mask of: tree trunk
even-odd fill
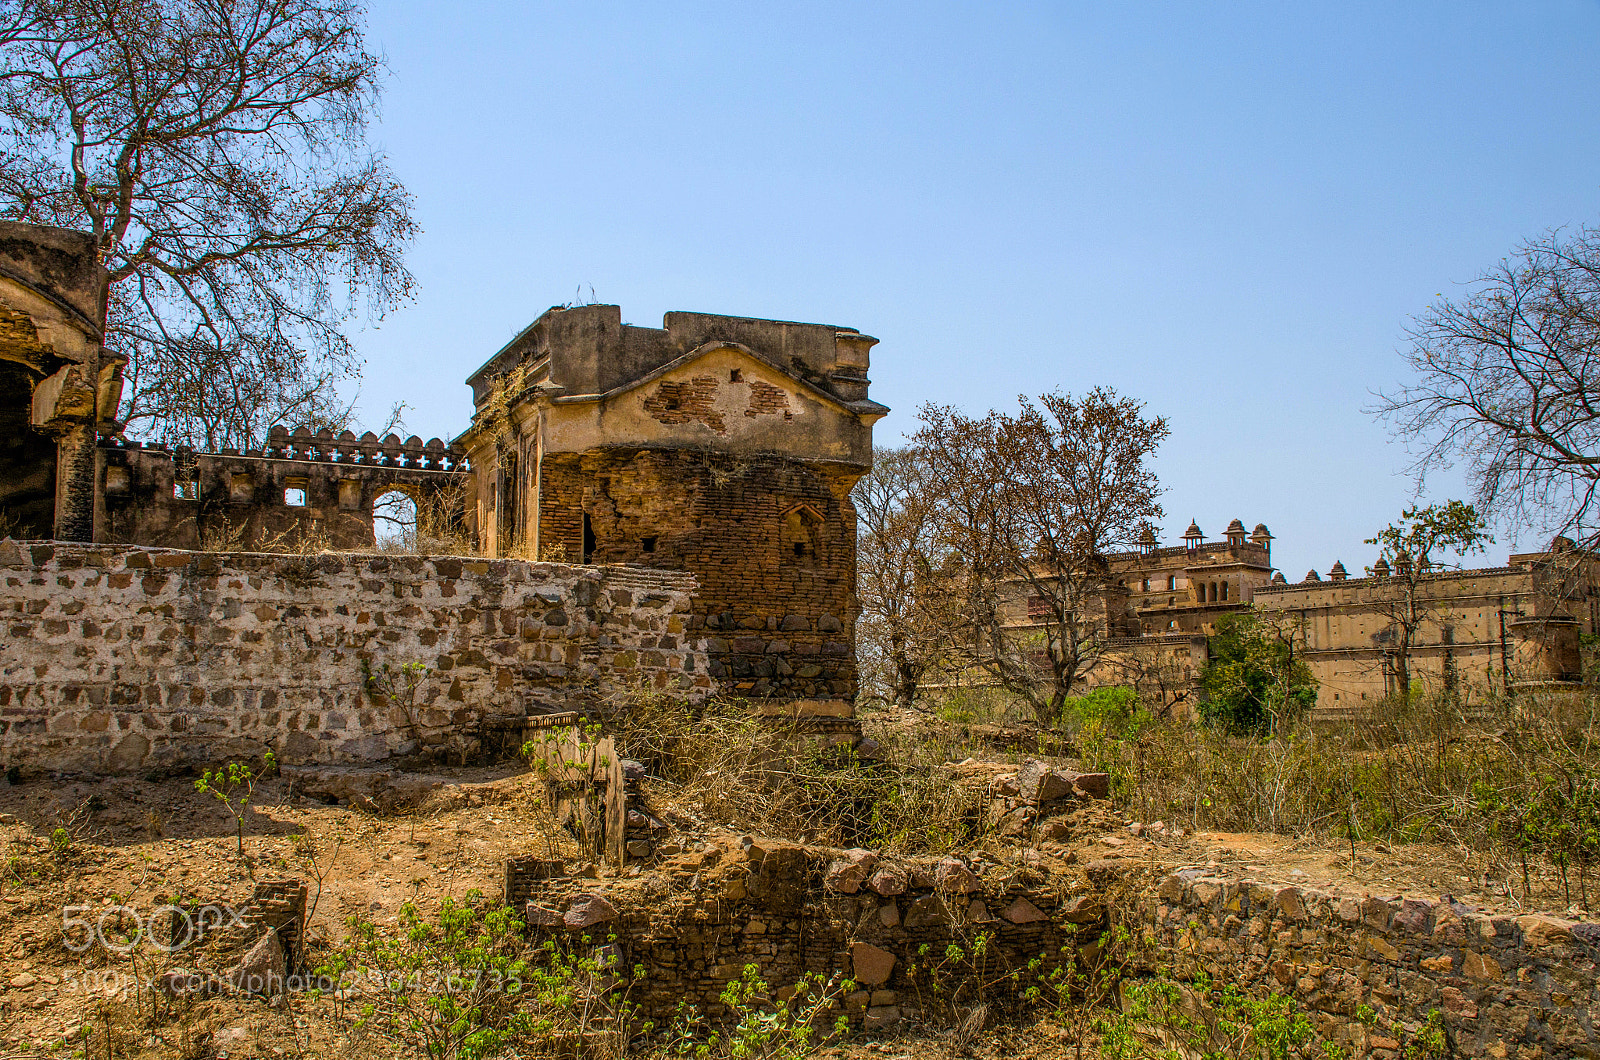
[[[901,657],[895,661],[896,677],[894,688],[894,698],[897,705],[903,707],[910,707],[916,699],[918,692],[920,669]]]

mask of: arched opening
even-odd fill
[[[56,447],[54,441],[32,427],[31,402],[34,389],[42,374],[31,366],[0,358],[0,537],[48,538],[53,536],[54,524]]]
[[[808,505],[799,505],[783,513],[780,530],[780,544],[781,558],[788,563],[801,567],[814,567],[818,565],[822,517]]]
[[[417,509],[415,501],[410,495],[400,489],[392,489],[378,496],[373,505],[373,524],[375,543],[380,550],[412,552],[417,549]]]

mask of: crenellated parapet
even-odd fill
[[[226,547],[246,550],[316,544],[333,549],[359,549],[375,545],[375,506],[385,494],[397,491],[422,504],[464,484],[470,467],[465,455],[440,440],[366,434],[274,426],[259,450],[222,449],[214,453],[120,439],[101,443],[101,540],[176,548]]]
[[[404,441],[392,433],[380,439],[370,430],[359,437],[347,429],[336,435],[326,427],[314,433],[304,426],[290,430],[280,425],[270,428],[264,450],[246,455],[259,455],[271,458],[430,471],[470,471],[466,454],[435,437],[425,443],[415,434]],[[222,454],[229,454],[231,450],[223,449]]]

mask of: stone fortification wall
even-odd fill
[[[1396,1057],[1412,1034],[1437,1010],[1451,1056],[1506,1058],[1600,1055],[1600,1037],[1591,1018],[1600,1002],[1596,960],[1600,955],[1600,925],[1537,915],[1492,915],[1450,901],[1341,895],[1185,870],[1166,876],[1131,913],[1142,944],[1133,974],[1162,968],[1182,979],[1202,973],[1252,990],[1293,995],[1327,1027],[1338,1027],[1359,1056]],[[1355,1019],[1361,1006],[1369,1006],[1376,1020],[1370,1027]]]
[[[695,697],[711,690],[705,654],[686,634],[693,576],[671,572],[443,557],[332,553],[308,556],[217,553],[0,540],[0,768],[32,773],[48,771],[122,772],[200,765],[272,750],[286,763],[367,762],[420,751],[450,758],[472,755],[486,731],[515,732],[526,714],[593,708],[639,688],[668,689]],[[428,668],[414,696],[388,700],[368,689],[363,673],[409,663]]]
[[[984,1001],[1004,1007],[1069,957],[1083,970],[1104,956],[1125,980],[1159,976],[1189,984],[1204,976],[1258,996],[1291,995],[1325,1038],[1344,1043],[1351,1056],[1390,1060],[1437,1053],[1419,1050],[1433,1018],[1451,1056],[1511,1058],[1600,1055],[1600,1040],[1591,1015],[1600,1005],[1600,925],[1539,915],[1501,916],[1447,901],[1332,894],[1188,869],[1171,872],[1137,859],[1107,859],[1074,866],[1006,865],[950,858],[912,862],[861,851],[837,851],[747,840],[740,846],[707,846],[663,861],[653,881],[545,878],[542,872],[507,871],[507,896],[539,934],[616,944],[624,966],[646,968],[632,995],[648,1018],[670,1018],[683,1000],[715,1015],[721,989],[752,963],[775,989],[796,983],[807,973],[852,975],[859,988],[844,1003],[854,1022],[880,1028],[925,1009],[934,1015],[983,980]],[[1130,939],[1103,947],[1112,925],[1128,928]],[[971,957],[983,936],[981,964]]]
[[[1083,878],[1046,877],[1041,873],[955,858],[909,861],[860,850],[843,852],[756,841],[732,849],[714,846],[667,860],[663,865],[671,884],[547,878],[507,872],[507,900],[525,910],[531,929],[551,936],[614,941],[624,967],[647,969],[631,993],[646,1019],[667,1020],[686,1002],[714,1017],[723,1011],[718,995],[751,964],[775,990],[793,985],[808,973],[849,975],[857,988],[844,998],[846,1013],[859,1025],[880,1029],[923,1007],[931,1012],[952,1001],[968,1003],[975,976],[1001,985],[984,999],[1003,1004],[1059,966],[1065,954],[1078,958],[1080,931],[1091,948],[1105,913]]]
[[[206,453],[127,441],[101,443],[103,490],[95,540],[180,549],[278,550],[316,541],[331,549],[370,549],[374,543],[374,505],[385,492],[400,491],[417,503],[447,503],[450,490],[465,489],[465,456],[436,439],[363,436],[274,426],[261,450]]]

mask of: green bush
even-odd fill
[[[1081,696],[1066,698],[1063,703],[1062,720],[1074,728],[1086,726],[1098,726],[1100,730],[1117,737],[1132,736],[1151,722],[1151,714],[1142,707],[1136,691],[1128,686],[1103,686],[1094,689]]]
[[[752,964],[722,991],[723,1014],[714,1023],[686,1004],[670,1024],[660,1029],[641,1019],[629,993],[646,969],[623,967],[615,936],[581,938],[574,943],[530,941],[522,921],[501,902],[487,902],[474,890],[461,902],[446,898],[433,918],[424,917],[413,902],[402,905],[398,928],[386,929],[362,916],[349,919],[350,940],[316,970],[331,985],[335,1019],[342,1019],[349,996],[358,997],[354,1036],[373,1035],[407,1054],[435,1060],[490,1060],[497,1057],[614,1060],[630,1056],[708,1060],[798,1060],[813,1051],[841,996],[855,986],[841,977],[806,976],[779,1002]]]
[[[1199,679],[1201,721],[1241,733],[1265,734],[1291,726],[1315,705],[1317,684],[1306,664],[1293,656],[1297,630],[1254,612],[1225,614],[1217,620],[1214,634],[1208,638],[1208,662]]]
[[[1121,1011],[1109,1011],[1091,1022],[1099,1037],[1099,1053],[1103,1060],[1139,1060],[1158,1057],[1195,1056],[1218,1060],[1342,1060],[1351,1055],[1345,1047],[1321,1037],[1313,1021],[1292,997],[1276,994],[1257,999],[1244,994],[1232,983],[1219,983],[1203,978],[1187,983],[1161,978],[1124,983]]]

